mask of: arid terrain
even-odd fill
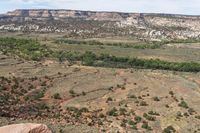
[[[45,124],[56,133],[139,133],[200,133],[200,52],[199,28],[194,26],[200,23],[199,16],[166,15],[150,14],[107,13],[68,11],[27,11],[16,10],[0,17],[0,109],[0,126],[11,124],[24,123],[28,122]],[[30,29],[30,25],[35,25],[39,24],[49,28],[53,26],[57,31],[48,31],[42,32],[42,28]],[[154,29],[161,34],[157,36],[151,36],[146,32]],[[56,22],[60,22],[57,26],[65,25],[62,33],[55,25]],[[138,20],[137,24],[132,21],[130,26],[127,21],[135,17]],[[78,32],[74,28],[80,28],[77,26],[82,26],[84,32]],[[124,33],[127,29],[131,30],[138,29],[133,33]],[[143,28],[137,25],[141,18],[143,24]],[[70,28],[77,32],[69,33],[66,28]],[[71,19],[76,19],[73,24]],[[97,32],[98,34],[92,33],[91,31]],[[102,23],[105,27],[101,27]],[[118,23],[118,28],[115,27]],[[89,34],[84,34],[88,31]],[[117,24],[112,26],[113,23]]]

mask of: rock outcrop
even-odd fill
[[[40,124],[26,123],[28,124],[17,124],[11,125],[0,127],[0,133],[52,133],[52,132],[46,125]]]

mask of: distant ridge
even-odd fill
[[[44,33],[54,32],[63,33],[70,37],[78,36],[79,37],[97,37],[120,36],[136,37],[139,39],[145,40],[145,39],[156,40],[181,39],[200,39],[200,16],[190,15],[174,14],[152,13],[133,13],[98,11],[84,11],[78,10],[56,9],[17,9],[13,11],[10,11],[5,14],[0,15],[0,31],[10,31],[15,32],[19,31],[28,32],[39,32]]]

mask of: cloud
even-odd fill
[[[0,11],[1,11],[19,8],[41,8],[62,9],[68,9],[87,10],[108,11],[113,11],[132,12],[141,12],[162,13],[166,13],[185,14],[189,14],[200,15],[200,0],[148,0],[1,0],[0,3]]]

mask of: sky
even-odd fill
[[[179,14],[196,15],[200,15],[200,0],[0,0],[0,13],[6,13],[7,11],[11,11],[17,9],[69,9],[82,10],[103,11],[110,11],[127,12],[148,13],[166,13]]]

